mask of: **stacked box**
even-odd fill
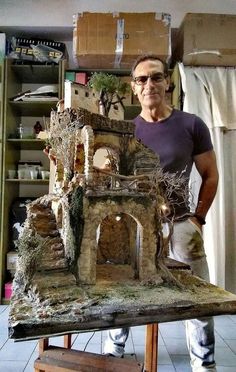
[[[59,63],[59,61],[66,58],[67,53],[65,44],[61,42],[51,40],[31,38],[17,37],[12,37],[10,41],[10,46],[9,57],[14,59],[25,60],[29,61]]]
[[[75,76],[76,76],[75,72],[70,71],[66,71],[65,74],[65,80],[68,80],[74,82],[75,80]]]
[[[69,80],[69,81],[78,83],[84,85],[86,85],[88,81],[88,76],[86,72],[82,72],[66,71],[65,76],[65,80]]]
[[[155,13],[91,13],[85,12],[74,17],[73,50],[75,61],[80,67],[95,68],[119,68],[130,69],[133,63],[138,56],[142,54],[152,53],[157,55],[165,61],[170,57],[170,34],[171,30],[169,14]]]
[[[4,286],[5,290],[4,293],[4,297],[6,300],[10,300],[10,299],[12,295],[12,282],[7,282],[7,284],[6,282]]]
[[[83,85],[86,85],[88,81],[88,76],[86,72],[77,72],[75,75],[75,82]]]
[[[16,270],[18,255],[16,251],[9,251],[7,254],[7,270],[13,271],[17,271]]]
[[[209,66],[236,66],[236,15],[213,14],[191,13],[187,13],[178,31],[176,40],[173,47],[173,61],[183,61],[184,65]]]

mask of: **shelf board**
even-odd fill
[[[45,185],[49,183],[49,179],[6,179],[6,182],[13,183],[28,184]]]
[[[66,72],[86,72],[91,73],[96,72],[100,72],[117,75],[124,76],[130,76],[131,72],[131,70],[129,69],[119,69],[115,68],[113,69],[109,68],[107,69],[89,68],[84,68],[80,67],[82,68],[77,68],[67,69]]]
[[[14,101],[9,101],[12,106],[22,115],[20,116],[50,116],[50,113],[52,109],[56,110],[56,106],[58,101],[28,101],[26,102],[22,101],[12,102]]]
[[[15,148],[23,150],[43,150],[45,146],[45,140],[39,139],[9,139],[6,141],[15,147]]]
[[[111,68],[103,69],[99,68],[88,68],[77,67],[73,68],[70,68],[66,69],[66,72],[88,72],[86,73],[100,72],[117,75],[122,76],[131,76],[131,69],[127,69]],[[173,69],[168,69],[170,75],[171,75],[173,71]]]
[[[18,62],[20,63],[13,64],[11,68],[14,72],[20,82],[24,83],[37,84],[58,84],[58,78],[59,66],[54,64],[45,65],[31,64],[22,64],[22,62]]]

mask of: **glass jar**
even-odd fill
[[[22,139],[23,137],[24,129],[22,124],[19,124],[18,128],[17,129],[17,138]]]

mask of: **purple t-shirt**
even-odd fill
[[[135,137],[152,150],[159,155],[161,166],[165,172],[181,174],[184,170],[183,174],[186,179],[186,183],[188,183],[190,174],[192,168],[194,156],[208,151],[213,149],[209,131],[207,126],[200,118],[195,115],[174,109],[168,118],[159,122],[146,122],[140,115],[134,119],[135,127]],[[178,198],[174,206],[175,215],[180,216],[189,211],[189,207]]]

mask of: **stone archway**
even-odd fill
[[[156,224],[156,213],[155,204],[151,202],[149,196],[144,195],[138,198],[127,195],[123,195],[99,196],[95,194],[91,194],[86,196],[83,200],[84,210],[84,221],[83,236],[80,248],[80,253],[78,259],[78,282],[85,284],[96,284],[97,248],[97,228],[107,216],[113,214],[117,215],[123,213],[132,217],[138,226],[139,233],[139,253],[137,259],[138,279],[145,280],[156,275],[157,271],[155,261],[157,249]]]

